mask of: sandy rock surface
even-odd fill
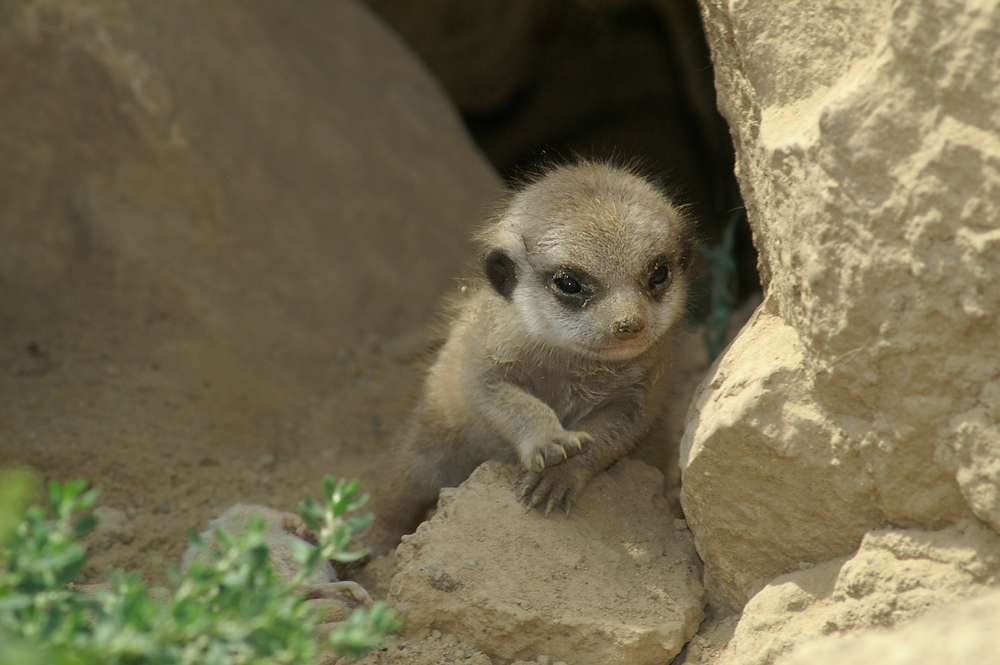
[[[773,576],[853,552],[866,531],[896,524],[933,528],[974,515],[997,528],[1000,446],[1000,288],[1000,118],[995,111],[1000,105],[1000,5],[995,1],[904,0],[900,2],[750,3],[702,0],[722,107],[738,151],[738,176],[759,251],[766,296],[763,305],[705,381],[691,409],[682,451],[684,508],[706,567],[706,585],[716,606],[736,611]]]
[[[103,506],[126,512],[136,532],[131,544],[92,549],[92,581],[102,581],[111,565],[139,572],[153,583],[164,583],[166,563],[179,562],[188,534],[239,501],[295,511],[303,492],[318,496],[323,474],[364,478],[378,463],[378,455],[414,387],[439,305],[469,256],[469,235],[499,190],[498,178],[477,152],[440,88],[395,35],[355,2],[169,2],[74,0],[18,0],[0,5],[0,418],[0,465],[24,463],[53,478],[87,477],[100,491]]]
[[[942,530],[891,529],[868,532],[855,555],[777,577],[752,598],[745,607],[734,634],[715,665],[769,665],[794,646],[822,636],[843,635],[873,627],[885,628],[905,623],[924,614],[934,607],[957,599],[985,594],[1000,580],[1000,535],[979,521],[970,520]]]
[[[98,521],[94,532],[88,536],[88,547],[95,547],[99,549],[107,549],[117,544],[127,545],[131,543],[135,536],[135,527],[125,511],[105,506],[99,506],[92,512]]]
[[[419,4],[397,0],[366,0],[367,4],[380,13],[411,44],[448,92],[449,96],[459,108],[474,112],[487,112],[503,105],[533,76],[538,47],[534,39],[553,3],[536,0],[487,0],[471,3],[442,0]]]
[[[696,630],[702,619],[703,598],[699,566],[689,531],[669,516],[660,473],[640,462],[626,459],[591,481],[569,517],[526,510],[516,499],[517,468],[497,463],[486,463],[458,488],[442,496],[437,514],[397,548],[397,569],[387,600],[404,618],[404,634],[420,639],[437,629],[485,653],[507,659],[534,659],[539,655],[569,663],[665,663],[675,656]]]
[[[854,665],[923,665],[927,663],[938,665],[966,665],[972,663],[994,663],[1000,653],[1000,633],[997,629],[997,622],[1000,615],[1000,591],[995,590],[982,596],[944,604],[906,625],[894,630],[871,629],[848,636],[833,636],[808,642],[775,662],[779,665],[821,665],[850,663]]]

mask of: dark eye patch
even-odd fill
[[[653,265],[648,277],[648,286],[652,291],[668,283],[670,279],[670,271],[669,266],[664,260]]]
[[[568,304],[582,307],[593,297],[597,290],[597,282],[581,271],[566,267],[557,268],[552,274],[550,281],[550,287],[552,291],[559,299]]]

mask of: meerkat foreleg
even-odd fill
[[[434,415],[419,408],[395,441],[395,454],[382,475],[371,505],[376,520],[364,540],[375,555],[383,554],[398,543],[402,535],[411,533],[438,499],[441,488],[460,484],[483,460],[482,455],[449,429],[440,427]]]
[[[546,517],[556,506],[568,514],[575,498],[593,476],[631,451],[638,436],[645,428],[647,424],[642,401],[634,398],[621,398],[600,407],[576,425],[588,433],[591,442],[585,450],[561,463],[538,470],[530,467],[519,480],[521,501],[530,508],[545,504]]]
[[[557,415],[549,406],[517,385],[506,381],[496,381],[489,385],[479,405],[484,417],[493,429],[515,446],[519,459],[524,467],[535,472],[540,472],[546,468],[560,463],[572,456],[578,454],[594,441],[593,437],[586,431],[568,430],[564,428]]]

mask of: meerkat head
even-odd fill
[[[605,164],[586,162],[554,169],[514,195],[506,212],[482,235],[486,245],[483,261],[484,273],[492,288],[514,308],[519,327],[534,343],[575,352],[597,360],[625,360],[642,354],[682,318],[686,305],[688,267],[692,252],[688,221],[655,186],[630,171]]]

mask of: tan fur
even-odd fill
[[[484,275],[469,283],[450,326],[449,335],[428,375],[421,399],[392,456],[392,464],[374,493],[375,524],[369,541],[376,554],[386,551],[417,526],[442,487],[458,485],[486,459],[520,463],[525,470],[521,483],[524,503],[566,510],[591,477],[628,453],[658,414],[666,388],[673,339],[685,313],[690,246],[688,225],[682,214],[652,185],[629,171],[604,164],[585,162],[552,170],[516,194],[505,212],[482,232]],[[658,267],[670,274],[666,284],[653,287]],[[574,294],[567,277],[586,289]]]

